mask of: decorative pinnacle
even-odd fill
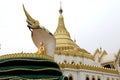
[[[63,10],[62,9],[62,5],[61,7],[62,4],[60,0],[60,8],[59,13],[62,14]]]

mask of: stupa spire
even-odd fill
[[[62,4],[60,1],[60,4],[59,15],[60,13],[58,21],[58,26],[54,34],[55,36],[58,35],[63,35],[70,38],[70,37],[69,33],[65,27],[64,20],[64,18],[62,14],[63,13]]]
[[[60,8],[59,12],[61,15],[63,11],[62,8],[62,4],[60,0]]]

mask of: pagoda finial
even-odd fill
[[[62,2],[60,0],[60,8],[59,12],[61,15],[63,11],[62,8]]]
[[[62,36],[61,35],[63,36],[68,36],[66,37],[70,38],[70,35],[65,26],[64,22],[64,18],[62,14],[63,10],[62,11],[61,0],[60,2],[60,6],[59,13],[58,26],[54,34],[55,36],[58,35]]]

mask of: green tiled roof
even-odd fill
[[[67,80],[67,79],[62,73],[57,63],[54,62],[54,61],[43,58],[27,57],[16,57],[18,58],[13,57],[12,59],[12,57],[10,58],[0,59],[0,80],[10,79],[14,80],[12,79],[50,79],[55,80],[53,79],[58,80]]]

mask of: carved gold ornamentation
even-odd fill
[[[23,9],[25,14],[27,18],[27,20],[26,21],[32,25],[30,26],[35,28],[39,26],[39,21],[32,18],[26,10],[23,4]]]
[[[59,66],[62,68],[66,68],[79,69],[83,69],[93,71],[103,72],[108,73],[115,74],[119,74],[118,70],[114,69],[112,69],[101,67],[95,66],[84,64],[73,64],[65,63],[67,64],[62,63],[60,64],[59,62]]]
[[[1,59],[14,58],[19,58],[23,57],[21,58],[27,57],[40,58],[45,58],[50,60],[54,60],[54,58],[50,56],[46,55],[40,55],[36,53],[25,53],[21,52],[23,53],[17,53],[4,55],[0,56],[0,61]]]

